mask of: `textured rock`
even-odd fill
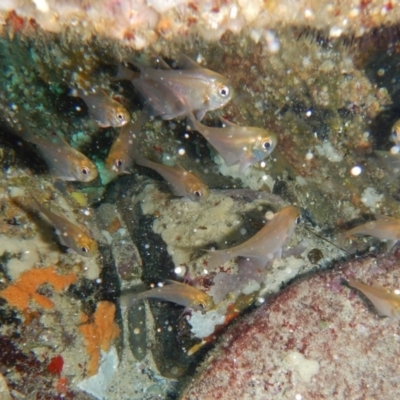
[[[361,293],[350,288],[345,284],[346,278],[353,277],[370,285],[378,284],[394,290],[400,283],[400,272],[398,268],[399,252],[389,257],[369,257],[349,262],[332,271],[320,273],[295,283],[271,299],[264,305],[238,323],[222,338],[220,343],[205,362],[199,374],[191,383],[182,396],[183,400],[234,399],[347,399],[366,398],[393,399],[399,397],[400,349],[399,345],[400,331],[398,320],[379,317],[371,304]]]

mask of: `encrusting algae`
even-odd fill
[[[16,281],[0,292],[0,296],[8,302],[10,306],[17,308],[22,311],[26,311],[28,309],[30,301],[34,300],[37,304],[45,309],[52,309],[54,306],[54,302],[47,298],[47,297],[36,292],[40,286],[46,283],[52,285],[57,292],[60,292],[77,280],[77,274],[59,275],[54,267],[48,267],[46,268],[36,268],[23,272]]]
[[[114,303],[106,301],[99,301],[94,316],[89,316],[83,313],[81,316],[81,323],[79,327],[79,330],[84,337],[87,352],[90,358],[87,368],[87,376],[91,376],[96,374],[98,370],[100,361],[101,350],[104,352],[108,352],[112,341],[120,335],[120,329],[114,320],[116,308]]]

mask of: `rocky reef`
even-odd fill
[[[349,278],[394,291],[399,287],[396,247],[389,252],[381,238],[397,242],[400,158],[398,144],[393,145],[392,127],[400,116],[400,90],[397,66],[400,61],[398,39],[399,8],[397,2],[367,1],[334,2],[192,1],[107,1],[5,0],[0,6],[0,108],[1,116],[0,167],[0,398],[146,399],[316,398],[397,397],[397,319],[381,317],[362,294],[346,285]],[[156,74],[184,73],[201,70],[206,82],[221,79],[227,100],[192,112],[201,115],[206,134],[188,128],[186,100],[160,81],[153,88]],[[271,152],[243,168],[221,153],[234,139],[215,147],[207,137],[207,129],[230,125],[263,128],[274,141]],[[212,250],[225,251],[250,240],[266,226],[270,241],[278,240],[271,258],[261,266],[253,253],[218,263]],[[204,309],[179,293],[165,294],[162,284],[172,279],[195,288],[209,301]],[[375,219],[384,220],[382,216],[394,217],[386,231],[351,239],[342,234],[349,229]],[[208,188],[199,202],[177,189],[188,170]],[[141,156],[168,167],[177,182],[166,184],[164,175],[135,161]],[[282,210],[292,205],[302,218],[278,224],[272,234],[268,229]],[[189,100],[202,98],[191,74]],[[149,288],[155,289],[145,302],[134,299]],[[172,109],[180,118],[164,117]],[[160,110],[148,119],[145,112]],[[146,77],[139,83],[135,80],[140,73]]]

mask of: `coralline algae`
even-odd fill
[[[221,337],[219,344],[208,356],[198,374],[182,395],[181,400],[242,399],[313,399],[376,398],[387,400],[400,396],[400,389],[397,378],[400,372],[400,367],[397,361],[400,355],[399,344],[400,331],[397,318],[381,318],[367,299],[346,285],[346,278],[351,277],[367,282],[395,288],[400,286],[400,272],[398,268],[400,252],[390,256],[368,257],[348,262],[330,271],[318,273],[291,285],[277,295],[268,299],[265,304],[239,322]]]

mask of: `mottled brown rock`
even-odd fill
[[[379,317],[370,302],[359,292],[348,287],[345,282],[348,277],[353,277],[367,284],[378,284],[394,290],[400,286],[399,252],[389,256],[369,257],[351,261],[331,271],[320,273],[295,283],[277,295],[253,313],[239,322],[225,334],[217,348],[209,355],[199,374],[186,389],[181,399],[185,400],[262,399],[394,399],[400,396],[399,378],[400,374],[400,327],[398,320]]]

